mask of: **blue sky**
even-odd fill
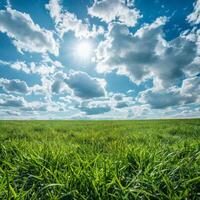
[[[164,0],[52,0],[1,0],[0,5],[0,113],[1,119],[136,119],[200,117],[200,4],[200,0],[184,0],[180,1]]]

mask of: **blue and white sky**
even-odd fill
[[[0,119],[136,119],[200,117],[200,0],[75,0],[0,0]]]

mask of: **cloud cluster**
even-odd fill
[[[194,6],[194,11],[189,15],[187,17],[188,22],[189,22],[194,25],[199,24],[200,22],[200,0],[197,0]]]
[[[110,112],[111,113],[116,112],[114,111],[118,112],[121,110],[122,114],[124,111],[126,114],[127,110],[126,109],[134,104],[134,102],[133,98],[125,95],[126,94],[120,93],[108,93],[106,96],[98,97],[93,98],[92,100],[88,99],[82,99],[78,104],[77,102],[76,108],[83,112],[87,115],[99,115]],[[120,116],[115,116],[118,117]]]
[[[14,116],[20,116],[21,115],[20,112],[19,112],[12,110],[8,110],[4,111],[9,115]]]
[[[0,10],[0,32],[6,33],[12,40],[14,45],[16,46],[19,52],[27,51],[30,52],[44,53],[48,52],[53,54],[56,55],[59,53],[58,44],[54,38],[53,33],[50,31],[46,30],[42,28],[38,25],[33,22],[29,14],[19,12],[19,11],[12,9],[8,7],[7,10]]]
[[[152,88],[147,90],[140,93],[139,101],[142,103],[146,103],[150,105],[152,109],[163,109],[171,106],[175,106],[188,104],[193,103],[199,103],[200,101],[200,92],[199,94],[200,88],[200,77],[196,76],[197,77],[189,78],[184,80],[181,87],[180,88],[176,87],[172,87],[166,90],[163,89],[159,90],[155,89],[157,88]]]
[[[120,109],[122,109],[128,107],[132,104],[134,103],[134,101],[132,97],[129,97],[122,93],[116,93],[112,95],[111,96],[112,100],[115,105],[115,108]]]
[[[60,103],[50,102],[46,101],[29,101],[25,99],[25,98],[21,96],[17,96],[10,94],[0,94],[0,107],[8,109],[12,109],[12,111],[19,112],[19,111],[24,112],[31,112],[29,113],[44,111],[46,112],[47,111],[51,112],[52,111],[54,112],[59,111],[60,107],[61,107]],[[62,106],[63,108],[63,105]]]
[[[163,26],[167,20],[165,17],[159,17],[151,24],[147,24],[142,27],[133,35],[126,26],[118,23],[114,23],[109,26],[109,31],[105,40],[100,43],[97,52],[97,71],[107,73],[117,69],[117,73],[128,76],[133,82],[138,83],[144,82],[148,79],[153,79],[155,85],[159,85],[164,88],[177,84],[175,83],[184,77],[184,70],[192,63],[196,56],[197,52],[197,46],[196,42],[192,41],[185,37],[178,37],[168,42],[164,39]]]
[[[0,60],[0,66],[4,66],[9,67],[15,70],[23,72],[27,74],[37,74],[41,76],[47,75],[55,73],[58,69],[62,68],[64,66],[58,61],[54,61],[49,58],[47,59],[42,59],[38,62],[29,62],[21,61],[11,62]]]
[[[75,14],[63,9],[61,5],[59,0],[50,0],[46,7],[50,12],[50,15],[53,20],[54,18],[55,25],[57,30],[61,37],[63,37],[64,33],[71,31],[73,31],[76,37],[84,38],[95,37],[100,34],[103,34],[104,30],[103,27],[98,27],[94,25],[92,27],[90,31],[90,27],[88,23],[84,23],[80,18],[79,20]]]
[[[0,80],[0,86],[2,86],[5,91],[10,92],[22,93],[24,94],[28,93],[29,89],[26,83],[26,82],[18,80],[19,79],[14,79],[10,80],[2,78]]]
[[[0,104],[0,106],[9,107],[23,107],[25,105],[25,101],[23,97],[16,97],[12,95],[1,95]]]
[[[87,73],[79,71],[71,71],[68,76],[65,80],[65,82],[73,91],[75,96],[77,96],[84,99],[92,98],[96,97],[100,97],[105,96],[105,88],[106,84],[105,80],[91,77]]]
[[[104,0],[98,1],[100,0],[95,0],[92,6],[88,8],[88,12],[91,16],[100,18],[102,20],[108,23],[109,23],[116,20],[131,27],[136,25],[137,21],[141,16],[139,11],[138,10],[134,8],[133,4],[131,1],[117,0]]]
[[[0,60],[0,66],[11,68],[13,78],[17,69],[17,74],[22,73],[20,77],[25,76],[23,80],[35,79],[27,82],[15,78],[11,80],[4,78],[0,78],[0,88],[2,92],[0,96],[0,115],[21,116],[28,113],[32,116],[40,113],[62,117],[67,115],[73,118],[96,118],[100,119],[107,118],[130,118],[165,117],[192,116],[192,111],[198,117],[200,112],[198,107],[200,102],[200,31],[197,26],[200,22],[200,0],[194,4],[194,10],[186,19],[190,24],[192,28],[183,32],[177,37],[167,41],[165,26],[171,18],[159,17],[149,24],[143,24],[136,30],[136,25],[142,15],[139,10],[135,8],[134,0],[94,0],[87,9],[88,18],[80,20],[76,14],[70,12],[63,7],[60,0],[49,0],[49,3],[45,5],[55,25],[55,31],[47,30],[34,23],[29,14],[17,11],[8,4],[5,10],[0,10],[0,31],[6,34],[21,53],[31,53],[36,52],[42,55],[23,55],[16,61],[6,61]],[[73,32],[75,37],[82,38],[96,37],[101,34],[94,42],[99,44],[94,56],[91,60],[96,62],[96,72],[89,72],[70,70],[70,63],[65,61],[62,57],[56,57],[59,53],[59,47],[65,38],[64,33]],[[93,75],[97,73],[115,73],[127,76],[131,82],[124,88],[130,89],[125,93],[112,93],[112,87],[116,91],[119,84],[106,86],[113,83],[107,76]],[[69,64],[64,67],[59,60]],[[96,26],[91,22],[97,22]],[[36,85],[32,84],[36,79]],[[102,23],[104,27],[98,26]]]
[[[78,108],[87,115],[94,115],[101,114],[111,111],[111,107],[107,102],[97,101],[85,101],[83,102],[82,102],[80,106]]]

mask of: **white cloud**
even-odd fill
[[[17,61],[13,62],[9,61],[10,62],[6,61],[6,62],[2,60],[0,60],[0,64],[3,66],[9,67],[13,69],[18,71],[22,71],[28,74],[31,73],[32,73],[32,72],[29,66],[23,61]]]
[[[67,79],[67,74],[61,71],[59,71],[53,75],[53,82],[51,86],[51,91],[55,94],[61,94],[65,92],[66,93],[71,93],[71,90],[65,82],[66,77]]]
[[[162,109],[171,106],[179,105],[180,104],[182,100],[180,97],[180,92],[176,89],[172,89],[165,91],[167,90],[161,90],[157,91],[153,89],[151,89],[141,92],[141,97],[139,100],[140,102],[149,104],[153,109]]]
[[[200,0],[196,0],[196,3],[194,5],[194,11],[189,15],[187,17],[188,22],[189,22],[194,25],[199,24],[200,22]]]
[[[28,63],[24,61],[21,61],[11,62],[0,60],[0,66],[6,66],[19,71],[22,71],[28,74],[38,74],[41,76],[52,74],[54,74],[58,69],[63,68],[63,66],[59,61],[55,60],[56,61],[49,59],[51,58],[46,58],[42,59],[38,62],[30,62]]]
[[[77,97],[88,99],[86,98],[91,98],[105,96],[106,92],[105,90],[106,82],[104,79],[95,78],[88,75],[87,73],[79,71],[71,71],[68,76],[65,80],[66,84],[73,90],[75,96],[79,96]]]
[[[198,28],[194,27],[194,28],[191,29],[193,30],[184,30],[186,31],[182,32],[181,37],[183,38],[187,38],[185,39],[191,41],[195,43],[197,48],[196,52],[197,54],[195,58],[189,65],[184,68],[184,72],[186,75],[192,77],[190,76],[195,76],[199,74],[200,70],[200,30]]]
[[[148,118],[148,116],[150,112],[150,110],[148,106],[146,105],[136,105],[128,108],[127,118],[131,119],[135,118],[138,119],[142,118],[143,119]]]
[[[9,65],[10,63],[6,61],[2,60],[0,60],[0,65]]]
[[[8,64],[11,68],[21,71],[22,71],[28,74],[29,73],[31,73],[31,69],[29,68],[25,62],[21,61],[16,61],[16,62]]]
[[[53,93],[56,93],[61,94],[63,91],[64,86],[65,86],[64,82],[60,80],[56,80],[56,82],[55,80],[51,87]]]
[[[134,101],[132,97],[128,96],[124,95],[126,94],[120,93],[116,93],[110,96],[114,105],[115,105],[115,108],[120,109],[128,107],[133,105],[134,103]]]
[[[44,29],[42,28],[38,25],[33,22],[29,14],[23,13],[8,7],[7,10],[0,10],[0,31],[7,34],[11,39],[12,37],[13,44],[17,47],[18,51],[22,52],[25,51],[31,52],[44,53],[48,52],[54,54],[54,55],[58,55],[58,44],[54,38],[52,32]]]
[[[27,103],[23,97],[21,97],[10,95],[0,94],[0,106],[7,107],[14,107],[18,108],[26,106],[26,102]]]
[[[0,94],[0,107],[7,109],[12,109],[12,111],[19,112],[32,113],[37,111],[38,112],[58,112],[63,105],[62,106],[59,102],[55,103],[57,102],[39,101],[27,101],[24,97],[11,95],[12,94],[6,95],[8,94]]]
[[[105,101],[83,101],[78,107],[81,111],[88,115],[95,115],[105,113],[111,111],[111,104],[110,106],[109,102]]]
[[[96,105],[98,106],[84,107],[79,108],[88,115],[95,115],[105,113],[110,111],[111,109],[109,106],[105,105]]]
[[[184,80],[182,84],[182,86],[180,90],[180,94],[185,97],[186,104],[187,103],[191,103],[196,102],[200,103],[200,77],[198,76],[190,78]]]
[[[5,111],[8,115],[15,116],[20,116],[20,112],[19,112],[12,110],[7,110]]]
[[[116,69],[118,74],[123,74],[129,77],[134,83],[140,83],[149,79],[153,79],[156,85],[162,87],[169,87],[176,84],[177,81],[184,76],[184,71],[193,61],[196,57],[197,51],[197,46],[196,42],[190,40],[185,37],[178,37],[169,42],[164,39],[164,34],[161,27],[165,24],[167,19],[164,17],[159,17],[151,24],[146,24],[133,35],[126,26],[118,23],[114,23],[109,26],[109,31],[104,41],[100,43],[96,53],[97,71],[107,73]]]
[[[125,101],[121,101],[117,102],[117,103],[115,107],[119,109],[124,108],[129,106],[127,102]]]
[[[140,92],[139,98],[139,102],[148,104],[154,109],[163,109],[168,107],[175,106],[183,105],[193,103],[199,103],[200,101],[200,77],[196,76],[196,77],[189,78],[184,80],[181,87],[180,88],[176,87],[172,87],[167,89],[168,90],[164,89],[152,88],[145,91]]]
[[[133,7],[133,3],[129,1],[126,4],[126,1],[120,0],[104,0],[98,1],[100,0],[95,0],[93,5],[89,8],[88,9],[88,13],[92,16],[97,17],[104,21],[108,23],[113,21],[117,20],[124,24],[128,26],[135,26],[137,22],[138,19],[141,18],[140,12],[136,9]]]
[[[84,38],[95,37],[100,34],[103,34],[104,30],[103,27],[98,27],[95,25],[92,26],[91,31],[88,23],[84,23],[82,20],[78,19],[76,15],[68,11],[63,9],[61,5],[59,0],[50,0],[46,7],[50,12],[50,15],[54,20],[56,26],[56,30],[57,30],[61,37],[63,37],[64,33],[71,31],[73,31],[76,37]]]
[[[22,93],[25,94],[29,92],[29,89],[26,83],[26,82],[16,79],[10,80],[2,78],[0,80],[0,86],[2,86],[5,91],[10,92]]]

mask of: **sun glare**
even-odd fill
[[[86,41],[83,41],[79,43],[76,48],[76,54],[77,54],[79,58],[86,59],[88,59],[91,55],[92,51],[92,47],[90,42]]]

